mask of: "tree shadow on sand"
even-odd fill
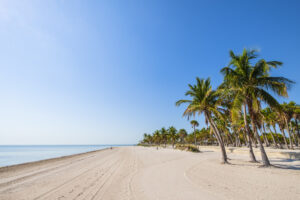
[[[300,164],[299,160],[289,159],[278,159],[274,160],[270,160],[271,164],[270,168],[286,169],[291,170],[300,170]],[[246,166],[251,167],[255,167],[264,168],[264,167],[261,162],[251,162],[243,160],[235,159],[229,159],[230,165],[235,166],[241,166],[245,167]],[[292,163],[295,162],[297,163]]]
[[[282,159],[278,160],[274,160],[272,161],[271,159],[272,166],[278,168],[285,169],[296,170],[300,170],[300,164],[299,160],[289,159]],[[297,164],[293,164],[293,162],[297,162]]]

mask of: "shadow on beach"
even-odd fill
[[[282,159],[278,160],[270,160],[273,166],[278,168],[285,169],[296,170],[300,170],[300,162],[299,160],[289,159]],[[297,164],[295,163],[292,162],[297,162]]]

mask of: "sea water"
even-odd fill
[[[120,145],[0,145],[0,167],[7,166],[24,163],[36,161],[53,158],[64,156],[81,153],[107,148],[115,146],[122,146]]]

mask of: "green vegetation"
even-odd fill
[[[197,152],[201,152],[200,151],[196,145],[188,144],[176,144],[175,148],[181,150],[189,151],[197,153]]]
[[[264,147],[284,148],[291,149],[299,146],[300,140],[299,122],[300,116],[300,106],[294,102],[280,104],[273,95],[288,98],[288,90],[294,82],[284,77],[276,76],[271,76],[271,71],[282,65],[280,61],[267,61],[263,59],[258,59],[257,51],[250,51],[244,50],[241,55],[237,55],[230,50],[230,61],[228,65],[221,69],[224,79],[221,85],[215,89],[212,88],[210,78],[204,79],[196,78],[196,85],[188,84],[189,89],[185,94],[188,98],[176,102],[176,106],[187,105],[183,115],[189,118],[204,114],[207,127],[200,130],[196,129],[200,124],[195,120],[190,121],[194,132],[188,134],[186,130],[182,129],[178,131],[172,126],[167,130],[163,128],[154,132],[154,134],[145,134],[141,144],[150,145],[172,144],[173,148],[176,143],[176,148],[188,148],[186,144],[203,145],[219,145],[222,153],[222,160],[224,164],[228,162],[225,146],[234,146],[238,147],[245,146],[249,147],[250,161],[257,162],[253,151],[253,147],[259,147],[264,167],[271,165]],[[276,133],[278,129],[281,133]]]

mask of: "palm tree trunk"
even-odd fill
[[[298,125],[298,119],[296,118],[295,120],[296,124],[297,133],[298,141],[298,145],[300,142],[300,131]]]
[[[272,132],[270,128],[267,126],[272,138],[273,142],[275,146],[275,148],[278,148],[278,145]]]
[[[274,133],[275,133],[277,140],[280,146],[280,150],[281,149],[283,148],[280,140],[277,133],[276,126],[277,125],[273,124]]]
[[[245,131],[244,129],[243,132],[243,137],[245,142],[245,146],[248,147],[249,147],[249,145]]]
[[[226,151],[225,147],[223,142],[219,131],[214,122],[211,118],[209,114],[207,113],[205,113],[205,116],[208,120],[210,124],[210,125],[213,129],[216,137],[220,146],[222,154],[222,163],[224,164],[228,163]]]
[[[297,131],[292,129],[292,132],[291,132],[293,136],[294,140],[294,143],[297,148],[298,146],[299,140],[298,142],[299,139],[295,131]]]
[[[228,135],[229,142],[232,144],[234,144],[232,137],[230,134],[231,133],[226,134]]]
[[[238,132],[234,131],[235,139],[235,145],[238,147],[240,147],[240,143],[241,144]]]
[[[293,140],[290,132],[289,123],[285,117],[285,121],[287,126],[288,136],[289,134],[290,149],[293,149]]]
[[[270,144],[266,135],[265,126],[263,122],[262,125],[263,130],[262,134],[265,140],[266,146],[269,147],[270,145]]]
[[[246,105],[246,103],[243,104],[244,114],[243,112],[244,117],[244,121],[245,125],[246,133],[248,137],[249,152],[250,156],[250,161],[253,162],[257,162],[257,161],[254,154],[253,150],[252,145],[250,134],[250,128],[247,121]]]
[[[240,147],[241,147],[241,142],[238,131],[236,134],[237,142],[237,146]]]
[[[257,142],[254,137],[254,136],[251,137],[252,143],[253,143],[255,148],[257,148]]]
[[[280,128],[280,129],[282,133],[285,144],[286,148],[289,149],[288,143],[287,142],[285,133],[283,128]]]
[[[261,154],[263,165],[263,166],[267,167],[271,165],[267,155],[264,148],[261,140],[257,132],[256,125],[255,127],[254,121],[255,123],[254,113],[252,107],[252,102],[248,102],[248,107],[250,116],[253,129],[254,133],[254,134],[259,145],[259,147]]]
[[[196,147],[197,145],[196,137],[195,126],[193,126],[194,130],[194,143]]]

